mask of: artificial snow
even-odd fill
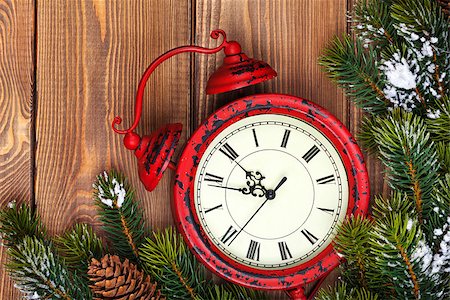
[[[409,219],[407,225],[406,229],[409,231],[411,230],[413,224],[413,220],[411,219]]]
[[[123,182],[119,184],[115,178],[111,181],[114,185],[114,193],[117,198],[117,207],[121,208],[125,199],[126,193],[126,192],[123,186]]]
[[[412,41],[415,41],[419,39],[419,35],[418,35],[415,33],[411,33],[411,35],[410,36]]]
[[[427,109],[427,117],[430,119],[438,119],[440,117],[441,113],[440,109],[439,111],[438,109],[433,111],[429,109]]]
[[[422,240],[421,239],[418,243],[411,256],[412,261],[421,263],[421,268],[422,272],[426,271],[430,265],[433,259],[433,256],[432,251],[428,245]]]
[[[113,185],[106,192],[109,192],[108,196],[103,189],[99,184],[94,186],[98,191],[97,195],[100,201],[104,204],[111,208],[115,207],[120,208],[123,204],[125,200],[126,195],[126,191],[123,183],[119,183],[115,177],[109,182]],[[103,176],[108,183],[108,175],[104,171]]]
[[[384,68],[385,74],[390,84],[395,87],[409,90],[416,88],[416,80],[417,76],[412,73],[409,65],[405,58],[401,58],[400,62],[391,60],[384,62]]]

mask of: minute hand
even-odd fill
[[[238,188],[225,186],[215,185],[208,185],[210,186],[220,188],[232,190],[234,190],[238,191],[243,192],[244,189],[242,188]]]
[[[269,200],[271,200],[275,198],[275,193],[284,183],[287,179],[286,177],[283,177],[274,190],[267,190],[266,197],[266,199],[254,213],[250,218],[244,225],[240,230],[229,243],[228,246],[229,246],[244,229],[248,224],[255,216],[260,210],[268,201]]]

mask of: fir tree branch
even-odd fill
[[[47,244],[35,237],[26,236],[21,243],[12,248],[8,248],[8,253],[11,258],[11,260],[6,267],[11,277],[16,283],[17,288],[22,292],[32,297],[73,300],[84,299],[92,299],[92,295],[85,281],[82,280],[76,272],[71,274],[60,258],[54,254],[51,244]]]
[[[110,242],[110,248],[120,256],[128,259],[133,262],[139,262],[139,248],[142,244],[145,236],[146,228],[142,209],[134,199],[134,192],[125,180],[123,176],[112,170],[109,174],[105,172],[97,177],[97,181],[94,185],[94,197],[99,210],[100,219],[103,223],[103,228]]]
[[[443,174],[450,173],[450,143],[442,142],[438,142],[436,146],[438,157],[441,167],[441,173]]]
[[[405,113],[400,110],[396,110],[386,118],[376,117],[373,121],[374,126],[372,129],[375,141],[379,146],[380,158],[389,170],[389,183],[393,189],[407,192],[414,200],[416,204],[416,209],[420,222],[423,223],[423,214],[430,214],[430,205],[432,202],[433,185],[437,182],[439,166],[435,145],[430,139],[426,126],[420,117],[416,117],[411,113]]]
[[[241,286],[230,284],[224,284],[218,285],[214,284],[210,284],[207,289],[207,298],[205,299],[212,300],[248,300],[253,299],[262,300],[267,299],[266,295],[262,292],[245,288]]]
[[[438,104],[439,104],[439,117],[426,120],[428,130],[430,131],[433,140],[439,142],[443,142],[450,145],[450,100],[449,96],[444,96],[441,100]]]
[[[393,279],[394,283],[393,287],[397,293],[397,297],[409,297],[414,296],[417,300],[421,288],[420,283],[417,277],[417,271],[413,265],[411,255],[413,248],[419,241],[421,234],[420,228],[417,221],[410,217],[399,212],[385,212],[386,216],[384,219],[380,219],[376,221],[376,225],[371,233],[371,246],[375,260],[375,264],[380,271],[385,275]]]
[[[356,2],[354,9],[354,16],[353,21],[357,25],[352,27],[353,31],[357,34],[358,37],[371,43],[376,47],[381,48],[393,44],[397,41],[398,37],[396,33],[390,13],[391,0],[386,0],[382,1],[376,0],[369,0]]]
[[[346,220],[339,228],[335,240],[335,249],[343,255],[346,259],[343,275],[352,286],[360,286],[368,289],[368,284],[366,276],[366,271],[369,264],[370,257],[368,244],[369,242],[369,232],[372,230],[373,222],[360,216],[356,216]]]
[[[407,42],[416,53],[419,61],[423,60],[427,62],[422,68],[426,73],[426,69],[430,66],[430,61],[434,65],[434,69],[431,73],[436,88],[441,97],[444,97],[448,92],[450,66],[448,57],[450,50],[449,27],[442,9],[435,0],[396,0],[391,7],[392,13],[392,18],[396,21],[399,34],[403,36]],[[428,55],[423,53],[423,47],[430,47],[432,51],[430,60],[427,59]]]
[[[362,288],[349,288],[345,283],[341,282],[337,282],[334,286],[331,286],[326,289],[321,289],[317,295],[315,299],[320,300],[375,300],[379,299],[379,295],[375,293],[371,292],[366,289]]]
[[[45,232],[45,228],[41,222],[40,218],[35,214],[27,204],[18,204],[14,201],[8,204],[8,206],[0,210],[0,235],[2,238],[4,244],[8,247],[13,247],[22,242],[23,238],[27,236],[34,236],[42,240],[46,234]]]
[[[92,258],[100,260],[104,253],[102,242],[93,231],[91,226],[84,224],[76,224],[74,227],[61,236],[55,237],[55,244],[58,251],[65,260],[68,267],[71,271],[76,271],[84,275]]]
[[[141,249],[141,259],[153,276],[158,279],[162,286],[161,291],[165,295],[170,299],[197,299],[202,298],[201,295],[205,295],[204,286],[205,282],[203,270],[191,253],[186,248],[181,236],[176,233],[173,228],[169,227],[163,232],[155,232],[153,239],[147,238]]]
[[[416,299],[420,299],[420,285],[414,270],[413,269],[411,261],[409,255],[408,255],[398,239],[395,241],[397,242],[396,246],[404,262],[407,267],[408,272],[414,287],[414,295]]]
[[[324,53],[319,59],[319,63],[328,74],[329,77],[345,90],[346,94],[352,98],[356,103],[370,113],[376,113],[385,112],[387,106],[390,102],[386,97],[381,87],[381,81],[378,77],[378,70],[375,61],[377,55],[371,47],[365,50],[361,41],[357,39],[354,43],[349,36],[344,36],[342,40],[335,38],[329,47],[325,49]]]
[[[194,300],[211,299],[240,299],[244,300],[253,299],[265,299],[264,295],[260,292],[229,284],[217,285],[211,282],[207,282],[205,278],[205,270],[203,266],[199,264],[194,256],[187,248],[181,236],[173,228],[169,227],[164,232],[154,232],[153,239],[148,238],[142,247],[140,256],[143,262],[154,277],[158,279],[162,287],[161,292],[170,299],[190,299]]]

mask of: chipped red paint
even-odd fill
[[[307,100],[288,95],[270,94],[263,94],[243,98],[223,107],[210,116],[196,131],[189,140],[182,154],[176,171],[172,207],[175,221],[187,244],[199,260],[212,271],[227,280],[247,287],[274,290],[280,289],[289,291],[290,295],[299,299],[303,299],[301,291],[292,291],[307,283],[321,278],[340,263],[340,258],[331,244],[313,259],[303,264],[279,270],[262,270],[238,263],[224,254],[211,242],[203,231],[197,216],[194,203],[194,184],[195,176],[200,159],[207,147],[224,128],[246,117],[266,113],[289,115],[307,122],[323,133],[332,143],[340,154],[347,172],[350,193],[347,211],[347,215],[367,214],[369,202],[369,187],[368,176],[361,152],[353,137],[340,121],[323,108]]]
[[[133,142],[133,146],[128,149],[135,150],[135,155],[138,161],[138,172],[141,180],[147,190],[151,191],[155,188],[162,177],[166,168],[169,167],[171,158],[178,144],[181,133],[182,126],[179,122],[175,124],[168,124],[160,128],[149,136],[145,135],[141,140],[137,134],[133,133],[132,140],[138,140],[138,143]],[[129,134],[125,135],[125,142],[127,137]]]

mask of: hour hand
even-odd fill
[[[243,193],[244,193],[244,188],[228,187],[227,186],[213,185],[210,184],[209,186],[220,188],[226,189],[239,191]]]

